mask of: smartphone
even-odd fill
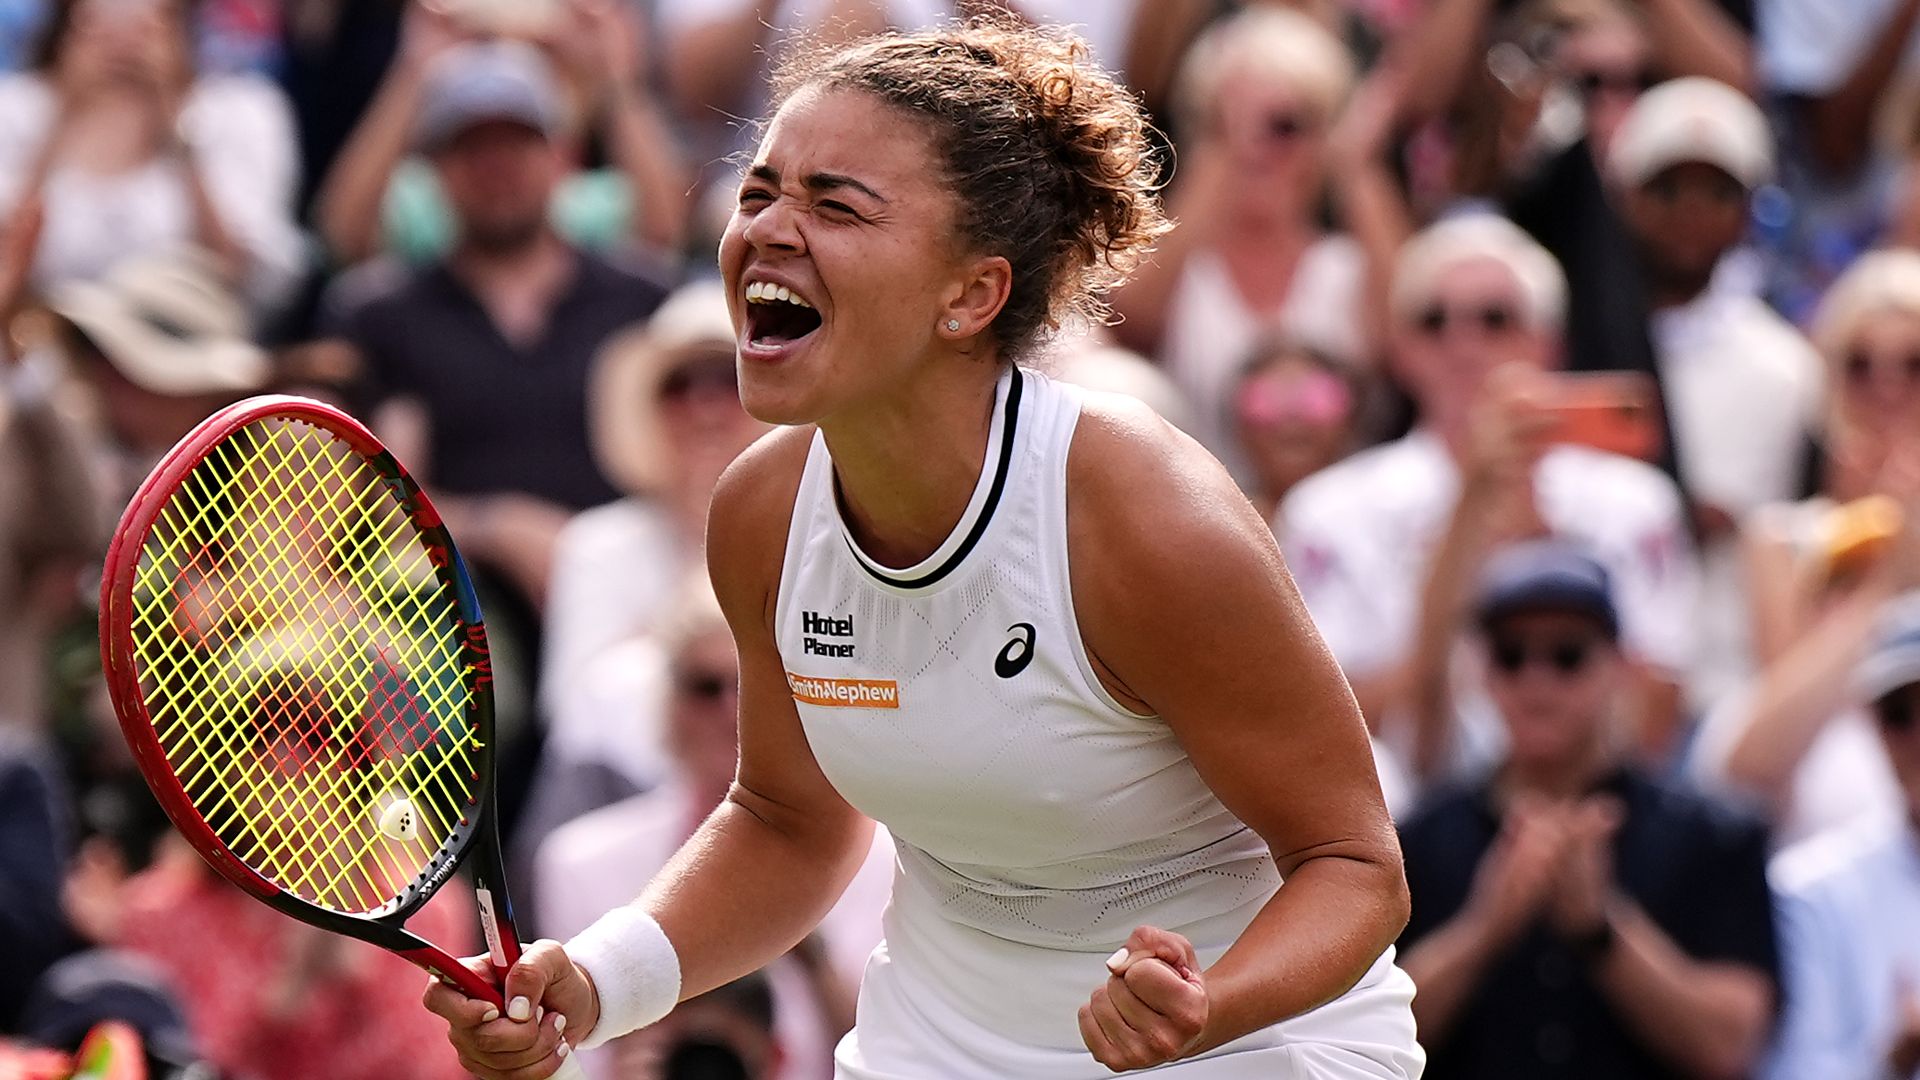
[[[1547,411],[1557,419],[1552,441],[1580,445],[1645,461],[1656,461],[1664,447],[1665,439],[1653,378],[1644,372],[1583,372],[1554,374]]]

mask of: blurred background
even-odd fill
[[[224,885],[173,835],[132,769],[101,687],[94,598],[111,525],[147,468],[204,415],[261,391],[317,395],[365,417],[426,483],[479,575],[496,657],[513,883],[529,933],[564,938],[636,891],[724,794],[734,766],[735,656],[701,571],[704,510],[719,472],[764,429],[737,404],[731,330],[712,255],[784,43],[928,26],[989,9],[1073,27],[1149,108],[1165,144],[1174,233],[1113,303],[1111,325],[1065,327],[1039,364],[1062,379],[1142,398],[1220,457],[1273,526],[1310,611],[1356,689],[1405,850],[1415,914],[1401,945],[1433,1077],[1674,1077],[1907,1080],[1920,1068],[1920,87],[1919,0],[0,0],[0,884],[0,1080],[151,1076],[275,1080],[421,1080],[462,1075],[405,962],[291,922]],[[664,1024],[584,1056],[596,1077],[825,1080],[889,891],[893,858],[886,837],[819,933],[760,974],[685,1004]],[[432,940],[475,946],[471,898],[449,890],[422,917]]]

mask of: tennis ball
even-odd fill
[[[404,797],[397,797],[387,804],[380,813],[378,821],[379,831],[388,838],[409,842],[419,839],[419,827],[418,816],[410,800]]]

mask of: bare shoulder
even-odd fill
[[[1279,555],[1270,529],[1221,465],[1204,447],[1137,401],[1116,395],[1089,393],[1068,454],[1069,520],[1076,563],[1091,554],[1100,564],[1117,563],[1130,575],[1171,559],[1187,580],[1209,568],[1195,559],[1227,557],[1219,572],[1241,574],[1255,564],[1279,565]]]
[[[815,429],[809,426],[778,428],[756,441],[729,466],[716,484],[709,511],[707,529],[707,559],[716,594],[731,616],[759,608],[770,616],[782,565],[794,503]]]

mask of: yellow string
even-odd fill
[[[457,599],[432,571],[430,554],[385,478],[328,431],[295,419],[251,423],[223,442],[187,475],[144,538],[133,590],[133,656],[156,736],[194,806],[228,849],[262,876],[315,904],[349,913],[375,913],[393,903],[434,859],[473,806],[478,735],[468,724],[469,693]],[[379,815],[397,797],[411,803],[419,835],[412,841],[381,831]]]

